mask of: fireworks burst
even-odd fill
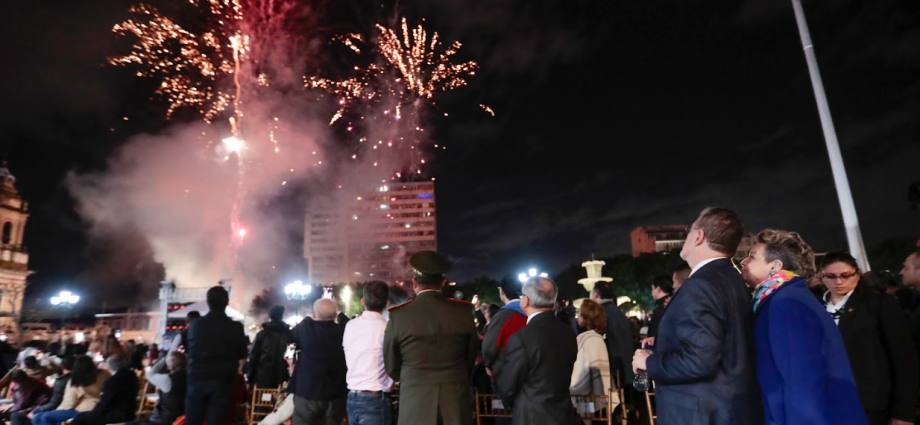
[[[306,87],[321,88],[339,97],[339,106],[330,123],[334,123],[344,115],[355,100],[364,100],[374,102],[389,96],[397,99],[392,108],[396,119],[401,119],[403,104],[417,104],[419,100],[432,98],[437,92],[447,91],[467,85],[466,77],[475,75],[478,64],[473,61],[454,63],[453,59],[462,44],[456,41],[444,49],[439,41],[437,31],[432,34],[429,41],[428,32],[420,25],[410,30],[405,17],[401,25],[401,37],[397,31],[377,24],[379,35],[376,49],[385,60],[384,64],[372,63],[364,70],[356,66],[357,76],[343,80],[335,80],[318,77],[306,78]],[[335,38],[357,54],[363,53],[360,46],[367,42],[360,34],[349,34]],[[396,76],[387,75],[389,69],[395,69]]]
[[[142,4],[130,7],[129,11],[137,16],[113,27],[113,31],[120,35],[132,34],[138,38],[128,55],[109,57],[109,63],[118,66],[138,65],[137,76],[162,79],[156,91],[170,102],[166,115],[168,119],[179,108],[194,107],[208,123],[238,100],[239,94],[220,90],[222,80],[236,77],[239,72],[239,65],[249,50],[249,37],[242,34],[237,27],[243,17],[239,0],[208,0],[199,6],[201,15],[218,23],[208,30],[197,33],[187,30],[151,6]],[[194,0],[189,0],[193,4],[200,4]]]

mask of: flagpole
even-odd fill
[[[844,223],[850,253],[856,259],[862,271],[869,271],[870,267],[861,234],[854,203],[836,133],[819,70],[814,49],[802,6],[800,0],[792,0],[795,15],[809,71],[830,161]]]

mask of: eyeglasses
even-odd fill
[[[834,281],[835,280],[840,279],[844,280],[848,280],[859,274],[858,272],[849,272],[845,273],[838,274],[824,273],[822,274],[822,278]]]

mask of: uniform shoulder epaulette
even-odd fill
[[[451,302],[464,304],[468,305],[473,306],[473,303],[468,301],[455,299],[453,298],[446,298],[447,300]]]
[[[390,311],[393,311],[400,308],[412,303],[414,300],[415,299],[411,299],[403,303],[399,304],[395,306],[390,307],[386,310]]]

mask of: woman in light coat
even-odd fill
[[[576,318],[579,326],[588,329],[577,337],[578,352],[570,385],[570,393],[574,396],[600,396],[607,395],[614,398],[614,407],[620,403],[616,392],[611,392],[610,366],[607,349],[603,335],[607,328],[607,321],[604,307],[593,301],[585,299],[577,311]],[[607,403],[595,398],[582,399],[572,398],[579,414],[593,413],[604,409]]]
[[[78,357],[75,361],[70,380],[65,388],[63,400],[56,410],[37,414],[32,417],[32,425],[60,425],[65,421],[71,419],[81,412],[91,411],[99,401],[102,388],[104,381],[110,376],[109,372],[97,368],[90,357],[84,355]]]

